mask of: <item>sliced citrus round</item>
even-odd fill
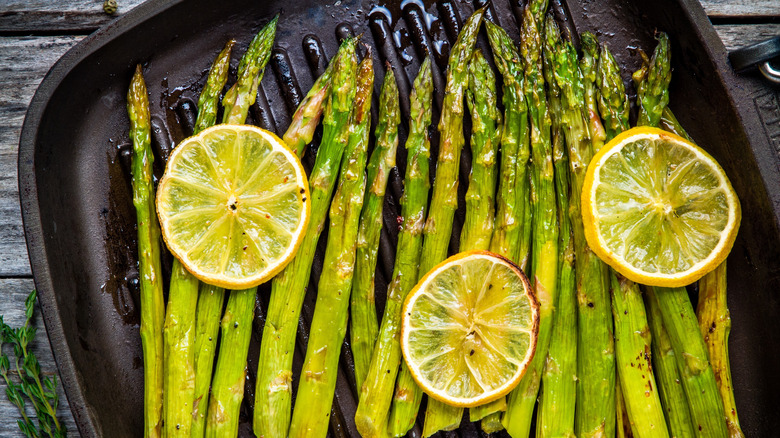
[[[518,267],[503,257],[484,251],[470,251],[454,255],[427,273],[409,294],[404,305],[402,324],[401,345],[404,358],[416,382],[430,396],[451,406],[472,407],[492,401],[506,394],[514,388],[523,376],[535,352],[539,325],[539,306],[526,277]]]
[[[609,142],[593,159],[587,170],[582,192],[582,214],[587,242],[597,255],[621,274],[632,281],[654,286],[677,287],[692,283],[719,265],[731,251],[741,220],[740,203],[724,171],[714,159],[698,146],[678,136],[656,128],[638,127],[626,131]]]
[[[194,276],[207,283],[231,289],[244,289],[259,285],[279,272],[293,258],[304,235],[310,212],[308,181],[298,157],[273,133],[253,126],[224,124],[209,128],[179,144],[171,155],[158,187],[156,203],[163,237],[169,249]]]

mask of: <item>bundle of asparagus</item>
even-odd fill
[[[538,394],[537,436],[623,436],[624,430],[638,436],[741,436],[731,385],[727,345],[730,323],[725,305],[725,264],[702,279],[698,322],[685,288],[641,287],[612,270],[591,251],[586,240],[581,208],[585,173],[594,154],[629,125],[629,104],[616,59],[591,33],[581,34],[581,57],[572,42],[563,37],[544,0],[531,1],[523,13],[519,48],[499,25],[485,23],[496,66],[503,79],[503,108],[498,107],[495,75],[475,43],[486,9],[479,9],[467,20],[451,52],[439,129],[441,141],[430,207],[428,202],[432,77],[431,61],[426,57],[412,89],[408,154],[396,263],[381,326],[377,323],[373,285],[385,192],[398,145],[399,99],[394,73],[388,68],[382,88],[374,151],[367,161],[374,74],[370,49],[358,68],[355,39],[345,39],[333,61],[301,102],[283,139],[300,158],[324,114],[324,134],[311,175],[311,219],[294,261],[275,277],[261,345],[254,410],[254,431],[257,436],[326,436],[341,346],[349,318],[359,399],[354,423],[363,436],[403,436],[413,426],[423,395],[400,357],[399,335],[402,303],[418,279],[446,257],[457,201],[459,153],[466,142],[463,131],[464,99],[471,113],[473,162],[466,197],[466,218],[460,239],[460,250],[489,249],[530,270],[540,306],[541,321],[534,360],[511,395],[471,410],[470,417],[490,433],[505,427],[511,436],[529,436]],[[177,259],[174,263],[167,307],[163,298],[149,143],[148,99],[139,66],[127,97],[134,145],[133,170],[134,203],[138,218],[145,381],[145,436],[236,436],[256,290],[231,291],[223,316],[224,289],[198,282]],[[688,137],[669,109],[670,42],[662,32],[652,58],[635,74],[639,125],[658,126]],[[239,65],[238,80],[223,97],[223,123],[244,124],[270,54],[276,29],[275,18],[255,37]],[[291,408],[292,355],[298,320],[314,254],[328,211],[330,228],[314,318],[294,412]],[[195,134],[215,124],[233,46],[230,40],[215,60],[200,98]],[[459,427],[463,411],[429,398],[423,436]],[[222,337],[215,367],[217,334]]]

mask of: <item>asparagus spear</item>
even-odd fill
[[[501,141],[501,162],[498,201],[494,231],[490,251],[507,257],[526,270],[530,245],[530,189],[528,175],[528,161],[530,153],[527,110],[524,91],[524,68],[514,42],[503,29],[486,20],[487,31],[496,64],[503,77],[503,100],[505,112]],[[473,422],[482,419],[482,429],[487,433],[493,433],[503,429],[501,422],[501,412],[506,411],[506,396],[493,402],[471,409],[470,418]]]
[[[326,69],[314,83],[303,100],[298,107],[293,115],[292,120],[287,130],[283,136],[285,143],[295,152],[298,157],[302,157],[305,151],[306,145],[311,142],[322,115],[324,103],[330,92],[333,69],[334,63],[330,63]]]
[[[699,299],[697,309],[700,330],[705,342],[718,386],[724,405],[724,412],[730,438],[743,438],[744,435],[739,424],[733,390],[728,350],[728,339],[731,327],[731,321],[727,303],[726,261],[725,261],[713,271],[705,275],[699,282]]]
[[[614,272],[611,276],[612,308],[615,330],[616,357],[618,368],[618,375],[623,395],[623,399],[630,423],[639,437],[669,437],[668,431],[649,355],[650,347],[650,335],[643,301],[637,285]]]
[[[471,112],[472,128],[471,146],[472,152],[472,166],[466,198],[466,214],[460,241],[460,251],[489,250],[494,227],[495,207],[494,203],[497,183],[496,162],[500,137],[501,114],[498,110],[494,74],[480,49],[474,51],[469,67],[469,87],[466,93],[466,99]]]
[[[545,91],[545,83],[542,73],[542,47],[541,34],[530,8],[526,8],[521,33],[521,52],[525,60],[525,91],[529,109],[532,159],[531,174],[532,187],[531,206],[533,210],[533,239],[531,260],[534,288],[540,304],[540,326],[536,354],[520,383],[510,395],[507,410],[502,421],[510,436],[528,436],[530,430],[532,417],[551,334],[553,314],[556,300],[558,275],[558,244],[559,230],[558,226],[550,128],[551,122]]]
[[[306,235],[294,259],[273,281],[270,301],[262,338],[258,368],[254,412],[254,431],[257,436],[274,437],[286,437],[289,425],[291,400],[292,358],[298,321],[314,255],[319,237],[322,230],[349,132],[349,123],[355,92],[356,61],[355,56],[356,40],[348,39],[343,42],[334,62],[331,92],[324,110],[324,125],[323,138],[309,179],[311,191],[311,215]]]
[[[378,331],[378,324],[374,296],[374,277],[377,260],[379,243],[383,222],[382,214],[384,199],[390,171],[394,167],[398,141],[398,126],[400,122],[400,114],[397,85],[392,69],[388,68],[384,81],[380,98],[379,118],[376,129],[376,145],[369,162],[367,170],[367,180],[370,181],[361,217],[357,243],[357,257],[351,302],[351,340],[357,386],[361,388],[368,371]]]
[[[551,14],[546,17],[544,54],[545,58],[544,72],[547,83],[551,111],[554,165],[558,212],[560,224],[559,247],[559,282],[558,303],[555,312],[553,329],[542,380],[542,393],[540,398],[537,416],[537,437],[574,437],[574,426],[576,393],[577,321],[575,278],[574,267],[574,243],[572,237],[571,222],[568,216],[569,206],[569,164],[564,142],[563,112],[559,87],[555,77],[555,57],[571,54],[561,42],[559,30]],[[573,61],[576,62],[576,52],[573,52]]]
[[[694,311],[685,288],[668,288],[648,287],[649,299],[656,300],[677,360],[677,366],[680,373],[682,386],[688,399],[694,432],[697,437],[728,437],[728,432],[724,418],[724,408],[713,370],[708,359],[707,348],[698,326]]]
[[[465,141],[463,133],[464,93],[468,83],[468,61],[472,55],[479,28],[486,9],[484,7],[473,13],[464,26],[455,44],[452,48],[449,62],[445,94],[439,126],[441,138],[430,210],[424,230],[424,239],[419,273],[420,277],[447,257],[447,250],[451,235],[454,215],[457,205],[458,172],[461,150]],[[414,381],[406,365],[403,363],[397,386],[397,394],[392,407],[389,431],[393,436],[401,436],[412,428],[423,394]]]
[[[328,238],[322,273],[318,286],[317,300],[308,341],[306,354],[297,393],[296,401],[288,436],[293,437],[325,437],[327,433],[329,416],[335,390],[340,349],[346,332],[349,300],[356,257],[359,222],[366,184],[365,169],[371,117],[371,98],[374,76],[372,57],[370,51],[359,65],[356,87],[356,92],[347,149],[340,171],[339,184],[330,207]]]
[[[193,363],[193,392],[184,394],[172,390],[176,387],[166,386],[165,398],[191,400],[190,414],[191,432],[186,428],[186,435],[197,437],[204,437],[209,390],[213,369],[216,340],[224,295],[224,289],[202,284],[198,294],[198,284],[180,264],[179,260],[174,260],[173,271],[182,274],[171,278],[168,319],[190,326],[186,328],[194,331],[194,353],[192,357]],[[235,42],[230,39],[216,58],[210,70],[207,80],[198,102],[198,114],[193,133],[195,134],[215,124],[220,94],[227,80],[231,52]],[[195,299],[196,315],[181,316],[171,312],[171,302],[177,301],[174,292],[181,289],[185,294],[179,299]],[[166,415],[166,429],[171,425],[178,424]],[[181,287],[176,284],[178,278],[190,288]],[[174,384],[179,380],[170,376]],[[166,354],[166,362],[172,357]],[[190,354],[190,352],[182,352],[179,354]]]
[[[607,267],[590,249],[585,238],[581,212],[581,193],[587,167],[593,155],[594,145],[589,135],[588,120],[597,127],[601,121],[590,119],[585,97],[585,85],[588,81],[584,79],[576,62],[576,53],[570,42],[563,42],[566,50],[556,58],[556,80],[562,91],[562,124],[565,129],[565,138],[568,152],[571,187],[569,209],[569,217],[572,227],[575,252],[575,279],[577,299],[577,375],[578,379],[576,400],[575,429],[578,436],[614,436],[615,396],[615,367]]]
[[[598,109],[598,89],[596,84],[598,59],[599,55],[599,46],[596,38],[591,32],[584,32],[580,37],[582,52],[582,57],[579,64],[583,78],[586,118],[588,122],[588,128],[594,154],[598,152],[604,144],[606,136],[601,120]]]
[[[195,340],[195,389],[193,397],[192,422],[192,430],[190,435],[194,438],[202,438],[205,434],[206,415],[208,411],[208,400],[217,342],[217,338],[224,299],[224,289],[206,284],[201,282],[197,301]]]
[[[132,174],[133,200],[137,219],[139,270],[141,297],[141,316],[140,333],[142,342],[144,366],[144,437],[162,437],[163,383],[163,339],[164,307],[160,258],[160,231],[155,210],[152,168],[154,156],[151,152],[149,110],[147,90],[140,65],[138,65],[130,85],[127,96],[128,102],[127,106],[131,129],[130,134],[133,144]]]
[[[205,129],[214,125],[216,121],[220,95],[226,83],[229,71],[231,52],[236,41],[230,39],[216,58],[209,72],[206,84],[199,97],[198,104],[198,113],[193,134],[196,134]]]
[[[223,123],[234,123],[241,124],[245,122],[249,108],[256,100],[258,87],[263,75],[263,71],[270,57],[272,45],[275,39],[276,26],[278,21],[278,14],[257,34],[250,44],[239,65],[237,81],[226,93],[222,102],[224,108]]]
[[[240,406],[243,398],[247,358],[257,287],[231,292],[227,304],[221,325],[220,352],[214,372],[207,414],[205,435],[209,438],[220,436],[236,436],[238,428]],[[249,106],[255,101],[258,87],[275,38],[277,16],[261,30],[252,42],[240,62],[237,82],[226,94],[223,100],[225,123],[241,124],[245,122]]]
[[[530,154],[527,110],[524,89],[524,80],[522,60],[515,47],[515,43],[503,29],[493,23],[486,21],[487,32],[494,55],[494,61],[503,78],[503,101],[505,114],[501,139],[501,153],[500,176],[497,200],[498,204],[494,231],[490,250],[508,258],[523,268],[527,263],[530,241],[524,233],[523,222],[525,211],[530,211],[530,200],[527,167]]]
[[[629,129],[628,113],[629,109],[628,99],[625,93],[625,87],[622,81],[618,64],[609,50],[606,45],[602,45],[599,56],[599,61],[597,71],[597,78],[599,94],[599,108],[604,124],[607,142],[623,131]]]
[[[230,292],[225,312],[221,322],[220,353],[217,359],[208,407],[205,434],[206,438],[214,438],[230,436],[238,436],[239,412],[244,393],[244,384],[246,380],[246,362],[252,330],[252,321],[257,287],[249,289]]]
[[[381,437],[388,423],[387,419],[392,400],[393,391],[401,360],[401,353],[399,341],[402,305],[408,293],[417,282],[419,262],[429,189],[429,166],[430,148],[428,132],[432,115],[431,107],[433,90],[431,60],[425,58],[414,84],[410,99],[410,130],[406,145],[408,160],[404,183],[405,190],[402,200],[402,220],[399,233],[393,279],[389,285],[385,310],[368,372],[361,389],[355,420],[358,431],[366,438]]]
[[[685,438],[694,437],[693,426],[687,399],[681,383],[680,375],[677,366],[677,360],[669,336],[664,327],[661,312],[656,300],[651,299],[645,292],[645,302],[649,315],[648,319],[652,337],[651,348],[653,363],[653,368],[657,376],[658,390],[666,416],[667,425],[671,436],[678,438]]]
[[[163,406],[164,420],[164,436],[169,437],[179,436],[186,437],[190,436],[193,419],[193,406],[195,386],[195,358],[194,343],[196,312],[198,293],[198,281],[177,259],[173,264],[166,318],[163,330],[164,348],[164,402]]]
[[[669,102],[668,88],[671,77],[671,71],[670,60],[671,56],[668,36],[661,31],[657,37],[658,42],[652,58],[647,66],[647,73],[645,78],[639,81],[637,101],[640,107],[638,125],[651,126],[659,126],[663,110]],[[634,75],[644,76],[642,69]]]
[[[620,382],[618,381],[616,385],[616,438],[633,438],[634,434],[632,429],[631,424],[624,400]]]
[[[460,241],[460,251],[488,249],[492,235],[495,211],[494,202],[496,183],[495,162],[500,134],[496,127],[500,124],[500,114],[497,107],[494,75],[480,49],[475,50],[469,63],[469,87],[466,91],[466,99],[470,109],[472,122],[472,132],[471,143],[473,160],[466,200],[466,215]],[[433,399],[429,399],[422,436],[428,437],[440,430],[453,430],[459,426],[463,415],[463,409],[450,406]],[[481,419],[482,417],[472,416],[472,422]],[[488,414],[492,413],[492,408],[488,407]]]

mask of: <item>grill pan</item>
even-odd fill
[[[142,62],[149,89],[157,176],[173,145],[190,134],[196,110],[195,103],[213,58],[230,37],[239,41],[235,53],[242,54],[253,35],[277,12],[281,12],[275,49],[260,88],[257,104],[251,108],[249,122],[282,133],[295,107],[345,36],[363,34],[362,42],[372,46],[378,76],[385,66],[394,69],[399,86],[402,112],[401,141],[406,137],[410,86],[425,52],[433,54],[436,94],[435,115],[441,104],[446,60],[461,24],[482,1],[456,0],[391,0],[265,1],[150,0],[86,38],[55,64],[33,98],[22,131],[19,156],[20,192],[28,250],[49,337],[73,414],[83,437],[141,437],[143,380],[139,322],[135,221],[129,177],[130,150],[124,97],[135,62]],[[566,29],[594,31],[621,63],[626,84],[641,61],[636,49],[652,52],[654,30],[666,31],[671,36],[674,71],[669,104],[692,137],[722,164],[741,199],[744,214],[741,230],[728,262],[729,302],[733,323],[730,347],[735,395],[743,429],[748,436],[773,436],[780,427],[776,407],[780,405],[780,327],[780,232],[780,198],[778,94],[761,90],[758,79],[734,77],[727,63],[725,50],[697,0],[659,0],[652,2],[570,0],[564,6],[553,2],[557,17]],[[399,147],[398,169],[393,171],[388,192],[376,279],[379,311],[383,311],[385,285],[392,272],[406,151]],[[329,436],[357,437],[353,419],[357,398],[349,350],[344,344]],[[239,436],[250,437],[256,363],[270,287],[259,288]],[[326,239],[322,237],[300,323],[293,370],[297,377],[305,350]],[[518,39],[517,15],[523,5],[514,0],[495,0],[487,16]],[[469,437],[484,436],[477,425],[464,421],[459,430],[439,435]],[[471,158],[466,146],[461,163],[461,207]],[[457,214],[450,251],[456,252],[464,211]],[[316,137],[303,160],[310,170],[318,142]],[[477,44],[493,60],[483,31]],[[409,436],[419,436],[422,414]],[[435,158],[438,135],[432,130]],[[232,83],[239,58],[234,56]]]

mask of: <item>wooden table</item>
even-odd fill
[[[101,0],[0,0],[0,314],[13,327],[23,324],[25,299],[34,286],[27,254],[19,204],[17,181],[17,151],[21,126],[29,103],[37,87],[51,66],[69,49],[85,36],[112,19],[102,11]],[[780,0],[702,0],[703,5],[728,50],[780,34]],[[31,348],[39,358],[44,373],[51,376],[57,372],[40,314],[36,312],[35,323],[40,332]],[[0,437],[11,438],[23,437],[15,423],[19,415],[15,407],[6,400],[4,392],[0,387]],[[79,436],[64,394],[60,391],[61,402],[57,416],[66,423],[70,436]],[[145,0],[120,0],[120,15]],[[28,407],[28,416],[35,413]]]

